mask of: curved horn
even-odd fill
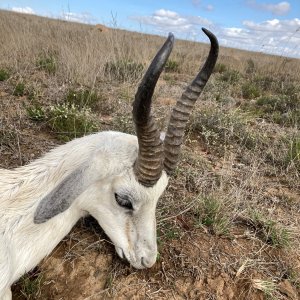
[[[201,70],[190,85],[186,89],[182,95],[180,100],[178,100],[172,112],[164,143],[164,155],[165,153],[164,167],[168,175],[174,170],[179,159],[180,149],[183,139],[185,128],[194,105],[206,84],[213,70],[218,57],[219,47],[217,39],[213,33],[202,27],[203,32],[207,35],[211,43],[211,48],[207,59]]]
[[[145,186],[153,186],[161,176],[162,169],[163,149],[162,142],[160,139],[160,133],[151,115],[151,107],[152,97],[156,84],[166,62],[172,50],[174,41],[174,36],[170,33],[168,38],[162,47],[155,56],[141,82],[137,91],[133,105],[133,119],[135,124],[139,147],[138,157],[134,166],[134,172],[139,182]]]

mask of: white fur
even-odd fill
[[[104,132],[74,140],[51,151],[41,158],[25,166],[12,170],[0,169],[0,300],[11,300],[10,287],[18,278],[38,264],[45,256],[49,255],[54,248],[71,229],[80,217],[90,214],[94,216],[115,245],[117,253],[122,257],[124,256],[136,268],[151,267],[155,262],[157,253],[155,212],[157,201],[167,186],[168,178],[165,172],[153,187],[147,188],[137,182],[133,173],[133,165],[137,157],[138,146],[136,136],[115,132]],[[34,215],[41,201],[72,173],[82,166],[85,166],[82,180],[84,188],[68,209],[45,222],[40,224],[34,224]],[[131,197],[134,210],[130,212],[117,204],[115,198],[114,193],[124,193]]]

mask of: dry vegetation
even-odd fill
[[[157,209],[159,254],[157,264],[150,270],[136,271],[119,260],[106,237],[93,219],[82,220],[48,258],[17,282],[13,288],[13,299],[251,299],[299,299],[300,291],[299,221],[300,217],[300,136],[299,132],[300,112],[300,60],[222,48],[219,61],[190,122],[180,164]],[[164,39],[158,37],[112,29],[102,33],[92,26],[0,11],[0,168],[11,168],[27,163],[59,144],[79,136],[99,130],[117,130],[132,133],[131,104],[139,80],[145,68]],[[172,56],[158,84],[154,98],[154,114],[163,129],[167,122],[170,109],[207,55],[208,45],[177,40]]]

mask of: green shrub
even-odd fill
[[[243,98],[248,99],[252,99],[256,98],[260,96],[260,92],[258,87],[253,83],[252,82],[248,82],[242,85],[242,92]]]
[[[98,97],[97,93],[87,89],[76,91],[72,89],[70,89],[67,94],[65,99],[65,103],[69,105],[73,105],[77,107],[79,109],[81,109],[85,107],[95,108],[96,107],[99,100]]]
[[[35,270],[36,268],[34,270],[24,275],[20,278],[19,282],[21,286],[21,292],[23,296],[27,299],[35,299],[39,298],[41,291],[41,286],[43,285],[44,279],[43,274],[38,271]]]
[[[46,113],[45,111],[39,103],[34,103],[34,104],[26,108],[27,114],[30,119],[36,121],[42,121],[46,119]]]
[[[135,130],[132,118],[130,115],[118,115],[114,118],[113,122],[113,126],[114,130],[126,133],[133,134],[135,133]]]
[[[251,212],[250,212],[252,224],[255,228],[257,231],[257,233],[261,238],[263,240],[267,243],[275,247],[281,248],[286,247],[290,245],[291,237],[290,231],[286,228],[278,224],[277,222],[266,217],[259,212],[255,210]]]
[[[9,78],[9,74],[7,70],[3,69],[0,69],[0,81],[4,81],[8,79]]]
[[[199,218],[200,223],[208,227],[214,234],[221,235],[228,234],[229,232],[230,222],[229,218],[225,215],[224,204],[216,198],[212,197],[204,197],[199,199],[200,206],[199,209],[199,214],[200,214]]]
[[[227,66],[225,64],[221,63],[217,63],[214,68],[213,72],[216,73],[223,73],[228,70]]]
[[[41,69],[49,73],[50,74],[54,74],[56,71],[57,67],[56,60],[54,56],[55,55],[42,55],[37,62],[37,66]]]
[[[276,95],[274,96],[267,96],[261,97],[257,100],[255,104],[255,108],[260,116],[265,118],[276,123],[287,126],[298,126],[300,123],[300,98],[296,98],[284,95]]]
[[[23,83],[17,83],[17,84],[14,89],[13,94],[13,95],[18,96],[23,96],[25,93],[25,84]]]
[[[177,61],[173,60],[171,60],[169,59],[166,63],[165,67],[165,71],[168,72],[179,72],[179,63]]]
[[[239,81],[241,76],[239,72],[236,70],[230,70],[228,69],[221,74],[219,78],[221,81],[228,82],[228,83],[233,84]]]
[[[143,72],[144,68],[143,64],[141,63],[137,63],[133,61],[129,60],[119,60],[115,62],[107,62],[105,66],[105,74],[112,77],[114,79],[118,81],[134,81],[140,78]]]
[[[211,146],[216,146],[217,151],[223,151],[223,147],[226,147],[226,145],[238,144],[247,148],[247,149],[251,149],[255,148],[257,143],[261,139],[255,133],[251,131],[247,124],[248,120],[245,118],[245,114],[241,114],[238,110],[235,111],[225,112],[221,110],[203,109],[202,111],[194,115],[190,127],[191,130],[201,133],[206,143]]]
[[[246,63],[247,63],[246,70],[246,74],[250,75],[254,73],[255,73],[255,65],[254,61],[250,58],[251,59],[248,59]]]
[[[49,116],[49,124],[52,129],[59,134],[61,138],[65,140],[69,140],[76,137],[80,137],[88,133],[94,132],[98,128],[93,120],[93,119],[89,108],[83,108],[80,110],[74,105],[63,104],[50,107]]]

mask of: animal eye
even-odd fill
[[[115,197],[116,201],[120,206],[128,209],[133,210],[133,207],[131,201],[130,201],[128,196],[124,195],[123,197],[123,195],[121,196],[116,193],[115,192]]]

